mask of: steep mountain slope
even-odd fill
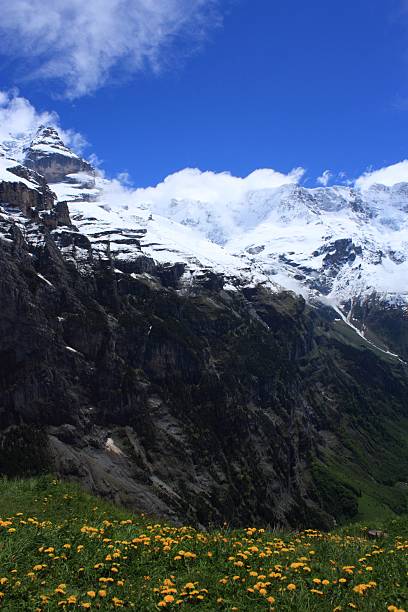
[[[319,231],[329,242],[326,225],[341,195],[344,218],[369,221],[351,200],[351,190],[318,191],[336,202],[318,210],[315,195],[296,187],[285,187],[271,194],[252,196],[253,235],[239,245],[233,233],[217,244],[188,219],[172,220],[153,211],[133,192],[126,192],[65,152],[57,134],[46,128],[23,153],[25,172],[45,171],[59,180],[41,189],[43,178],[28,186],[9,170],[19,163],[1,157],[5,169],[0,180],[3,193],[0,214],[0,471],[9,475],[52,469],[65,476],[82,480],[95,491],[149,512],[204,524],[214,522],[324,525],[365,513],[370,508],[391,513],[406,510],[406,483],[408,479],[408,375],[404,360],[388,353],[398,326],[399,356],[407,352],[405,289],[399,288],[392,300],[388,291],[376,297],[364,290],[345,296],[366,326],[361,332],[357,321],[338,308],[342,303],[324,282],[323,270],[330,282],[368,256],[367,246],[343,244],[317,257],[315,280],[321,279],[319,288],[291,274],[291,264],[274,255],[277,273],[273,275],[259,239],[263,222],[282,228],[293,219],[300,224],[309,221],[311,237],[304,248],[307,253]],[[32,209],[20,194],[23,185],[40,201]],[[315,299],[309,300],[281,288],[293,286]],[[387,312],[393,312],[395,323],[388,326]]]

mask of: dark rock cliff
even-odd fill
[[[95,492],[149,513],[206,525],[210,523],[316,525],[322,527],[357,515],[360,500],[376,492],[385,506],[398,513],[407,506],[399,484],[408,480],[408,449],[406,439],[408,416],[408,377],[405,365],[372,349],[341,322],[335,321],[332,312],[308,307],[303,299],[288,293],[274,294],[260,287],[234,292],[224,291],[221,279],[210,276],[188,290],[179,287],[180,269],[159,267],[147,258],[119,273],[111,259],[95,259],[90,249],[86,271],[64,258],[61,251],[76,234],[60,232],[56,238],[45,227],[42,242],[29,247],[17,226],[10,226],[7,241],[0,241],[0,473],[11,475],[53,470],[64,477],[80,480]]]

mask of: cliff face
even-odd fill
[[[7,169],[8,180],[3,180],[0,173],[0,203],[4,203],[10,207],[18,209],[28,218],[34,218],[35,214],[41,211],[49,210],[53,208],[56,197],[51,190],[43,177],[37,173],[11,160],[6,164],[4,158],[2,160],[4,166],[10,165]]]
[[[360,500],[375,497],[395,512],[404,510],[405,498],[399,484],[408,480],[408,450],[406,442],[408,381],[405,365],[372,349],[333,316],[332,311],[309,308],[303,299],[287,293],[274,294],[260,287],[231,292],[223,290],[219,277],[209,275],[188,289],[178,286],[179,269],[159,266],[147,258],[121,272],[111,258],[94,258],[90,248],[86,272],[75,264],[76,249],[87,251],[86,238],[74,232],[41,230],[42,240],[35,246],[27,243],[17,226],[10,223],[6,241],[0,241],[0,472],[11,475],[53,469],[64,477],[80,480],[93,491],[147,512],[194,523],[277,524],[330,526],[334,521],[356,516]]]

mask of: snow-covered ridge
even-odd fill
[[[107,248],[118,261],[129,261],[145,254],[162,263],[185,263],[184,281],[206,269],[224,274],[229,285],[263,283],[275,289],[283,287],[313,298],[325,297],[338,305],[376,293],[388,303],[405,307],[408,303],[408,182],[388,187],[376,184],[364,190],[342,186],[307,189],[299,185],[301,171],[285,175],[272,171],[237,180],[226,174],[203,173],[191,169],[177,173],[155,188],[132,190],[124,187],[117,181],[104,178],[66,147],[54,128],[42,128],[25,152],[29,166],[39,172],[45,167],[50,177],[59,176],[49,184],[59,201],[68,201],[72,221],[79,232],[88,237],[95,251],[103,254]],[[57,169],[48,170],[56,156],[58,160]],[[11,180],[4,169],[0,180]]]

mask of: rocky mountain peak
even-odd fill
[[[54,147],[67,149],[57,129],[51,126],[47,126],[41,125],[38,129],[36,134],[30,146],[34,146],[46,144]]]
[[[80,172],[88,172],[93,173],[94,169],[89,163],[82,159],[67,146],[65,144],[56,128],[49,126],[40,126],[35,137],[26,151],[24,163],[27,167],[43,175],[46,181],[50,183],[58,183],[64,181],[68,175]]]

